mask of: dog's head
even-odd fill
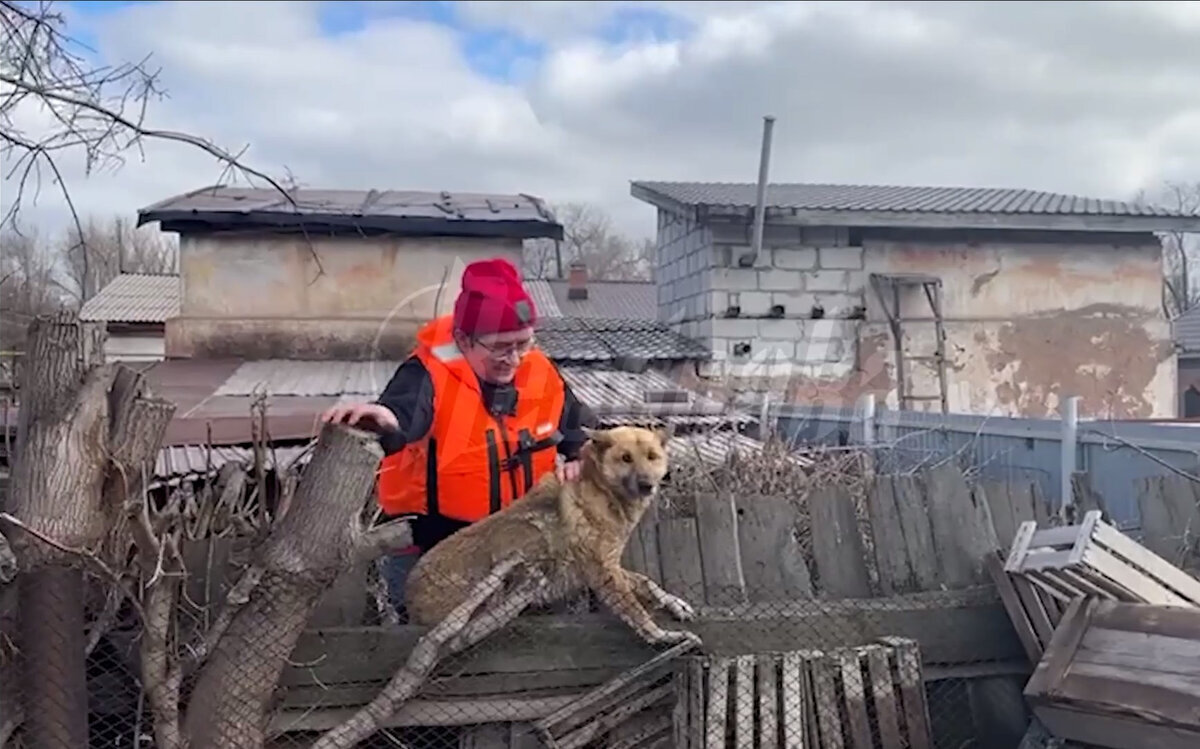
[[[628,500],[647,500],[656,493],[668,469],[666,444],[671,435],[670,429],[651,429],[629,426],[600,430],[586,430],[589,440],[584,450],[585,469],[608,488]]]

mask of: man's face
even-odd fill
[[[472,369],[481,380],[497,384],[507,384],[512,382],[521,359],[533,346],[533,328],[524,328],[519,330],[485,335],[473,338],[459,334],[457,340],[459,347]]]

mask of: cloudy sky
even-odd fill
[[[1124,199],[1165,179],[1200,180],[1200,3],[706,2],[110,2],[64,2],[73,33],[106,62],[135,61],[150,53],[170,97],[151,105],[150,125],[195,133],[233,150],[249,145],[245,161],[274,175],[289,169],[304,186],[531,192],[549,200],[597,203],[631,234],[650,235],[654,212],[628,195],[631,179],[754,181],[763,114],[776,115],[772,180],[1020,187]],[[152,144],[117,171],[84,177],[80,159],[61,161],[80,212],[131,215],[142,205],[217,181],[222,171],[212,159],[179,144]],[[36,207],[27,206],[24,220],[59,229],[66,215],[61,198],[44,188]],[[12,184],[4,183],[5,206],[12,200]]]

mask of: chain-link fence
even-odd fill
[[[1031,667],[983,566],[982,550],[1006,548],[1009,539],[979,507],[999,508],[1013,492],[968,480],[971,468],[951,461],[915,473],[877,475],[869,453],[846,449],[790,452],[770,443],[757,453],[732,455],[717,470],[701,462],[675,461],[654,503],[619,477],[607,493],[581,492],[562,505],[556,495],[441,542],[417,567],[409,535],[395,522],[358,534],[359,515],[318,492],[324,471],[345,478],[374,459],[318,446],[300,479],[257,493],[253,468],[239,480],[231,471],[211,486],[159,488],[148,502],[156,557],[131,542],[125,571],[83,552],[76,568],[26,573],[5,588],[1,725],[12,746],[191,747],[501,746],[614,747],[1015,747],[1029,720],[1020,691]],[[279,517],[281,502],[290,505],[283,519],[256,528],[250,517]],[[173,537],[161,530],[186,516],[187,532]]]

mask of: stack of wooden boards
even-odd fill
[[[1018,635],[1036,669],[1024,691],[1037,718],[1058,738],[1119,749],[1200,747],[1200,582],[1104,522],[1099,511],[1091,511],[1078,525],[1040,528],[1032,521],[1021,524],[1004,564],[992,556],[987,561]]]
[[[680,658],[682,646],[670,649],[535,724],[536,731],[550,749],[579,749],[585,746],[626,749],[646,749],[670,746],[679,749],[724,749],[728,747],[766,747],[782,749],[931,749],[932,745],[920,653],[914,640],[890,637],[871,645],[822,651],[807,650],[734,656],[695,656]]]

